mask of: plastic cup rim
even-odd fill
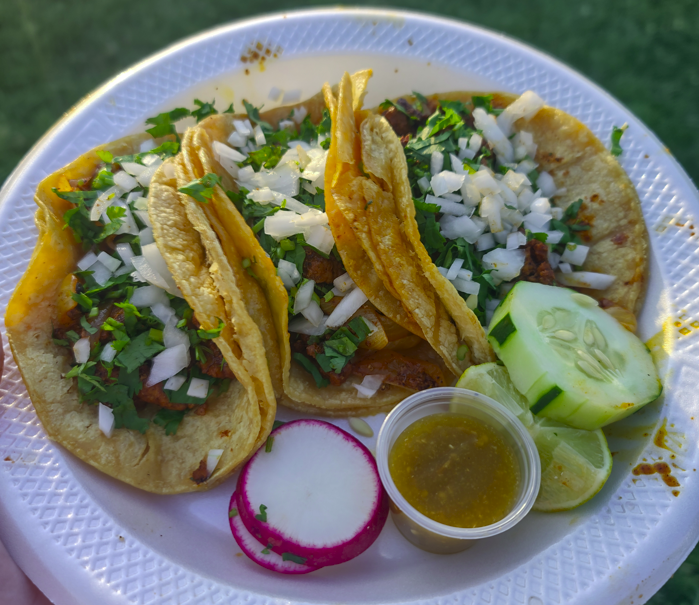
[[[541,476],[540,462],[537,449],[532,438],[520,420],[504,406],[487,396],[467,389],[452,387],[440,387],[415,393],[404,400],[390,412],[383,422],[377,438],[376,457],[380,477],[389,497],[401,511],[413,521],[427,530],[445,537],[466,540],[477,540],[497,535],[511,528],[521,521],[530,511],[538,494]],[[434,403],[433,398],[464,396],[481,404],[492,420],[510,431],[521,450],[521,457],[529,471],[529,479],[520,497],[511,511],[502,519],[494,524],[475,528],[459,528],[440,523],[422,514],[409,504],[396,487],[388,467],[389,441],[393,427],[401,417],[418,407]],[[507,427],[501,420],[494,416],[493,412],[505,417],[511,426]]]

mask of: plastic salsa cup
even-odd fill
[[[432,553],[445,554],[463,551],[473,545],[475,541],[499,534],[511,528],[523,519],[530,510],[538,494],[541,473],[538,452],[532,439],[520,421],[503,406],[487,396],[465,389],[445,387],[419,392],[407,398],[391,411],[384,422],[378,436],[376,451],[376,457],[380,477],[390,499],[392,517],[400,532],[415,546]],[[459,413],[483,422],[494,429],[513,450],[519,465],[519,490],[512,508],[504,518],[490,525],[473,528],[459,528],[440,523],[422,514],[409,504],[397,488],[389,470],[389,455],[396,440],[406,428],[418,420],[429,415],[449,412]]]

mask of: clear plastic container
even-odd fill
[[[468,548],[478,540],[499,534],[514,526],[525,517],[533,505],[539,490],[541,472],[539,457],[535,444],[522,423],[506,408],[487,396],[465,389],[445,387],[419,392],[407,398],[386,417],[378,436],[376,451],[377,464],[381,479],[391,501],[391,511],[394,522],[402,534],[417,547],[433,553],[444,554],[459,552]],[[509,514],[495,524],[474,528],[461,528],[449,526],[433,520],[419,512],[409,504],[398,490],[389,472],[388,461],[389,454],[396,440],[405,429],[419,419],[432,414],[454,412],[466,415],[486,423],[494,429],[516,451],[520,475],[520,487],[515,504]]]

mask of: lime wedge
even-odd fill
[[[542,472],[541,487],[533,509],[548,512],[570,510],[588,501],[602,488],[612,470],[612,458],[604,435],[601,429],[590,431],[572,428],[554,421],[532,415],[526,398],[515,389],[505,368],[495,363],[488,363],[470,367],[459,379],[456,386],[481,393],[497,401],[518,417],[533,438],[539,453]]]

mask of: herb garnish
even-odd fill
[[[259,514],[255,515],[256,519],[262,522],[267,522],[267,508],[268,507],[263,504],[261,504],[259,508],[260,512]]]

